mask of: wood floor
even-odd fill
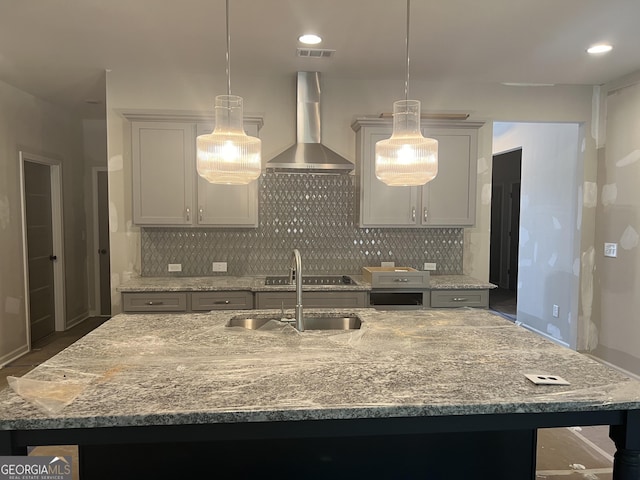
[[[538,434],[537,461],[537,472],[536,479],[559,480],[611,480],[612,476],[613,455],[615,450],[613,443],[608,437],[608,427],[599,426],[595,427],[581,427],[546,429],[539,429]],[[0,388],[7,387],[6,376],[21,376],[59,352],[103,323],[107,319],[98,317],[88,319],[81,324],[65,332],[57,332],[35,343],[31,352],[0,370]],[[503,314],[515,316],[515,297],[510,300],[505,297],[500,299]]]

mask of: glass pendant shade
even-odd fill
[[[215,98],[215,126],[212,133],[197,136],[197,170],[199,175],[211,183],[236,185],[247,184],[259,177],[261,172],[261,140],[257,138],[246,135],[243,125],[243,101],[242,97],[231,95],[220,95]]]
[[[375,173],[377,178],[386,184],[392,186],[414,186],[423,185],[435,178],[438,171],[438,141],[431,138],[425,138],[420,131],[420,101],[414,100],[401,100],[394,103],[392,135],[389,139],[378,141],[375,146]]]

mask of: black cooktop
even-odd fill
[[[303,276],[302,281],[303,285],[346,285],[354,283],[348,275],[330,275],[328,276]],[[289,276],[267,276],[265,280],[265,285],[289,285]]]

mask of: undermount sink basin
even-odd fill
[[[346,315],[337,314],[333,315],[311,316],[304,316],[305,330],[347,330],[360,329],[362,322],[358,316],[354,315]],[[285,323],[289,323],[295,326],[295,319],[287,319],[284,320],[279,317],[265,316],[237,316],[231,318],[226,325],[228,327],[241,327],[247,329],[256,330],[262,327],[270,321],[275,321]]]

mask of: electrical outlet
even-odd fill
[[[613,257],[613,258],[617,257],[617,243],[605,243],[604,246],[604,256],[609,257]]]
[[[381,263],[381,267],[395,267],[395,262],[384,261],[382,262]]]
[[[182,265],[180,264],[168,264],[168,271],[171,272],[181,272],[182,270]]]
[[[436,263],[429,263],[425,262],[423,268],[423,270],[428,271],[435,271],[436,269]]]
[[[559,316],[559,306],[555,304],[554,304],[552,309],[552,313],[553,317],[558,318]]]
[[[227,262],[213,262],[212,265],[212,271],[215,272],[227,272]]]

